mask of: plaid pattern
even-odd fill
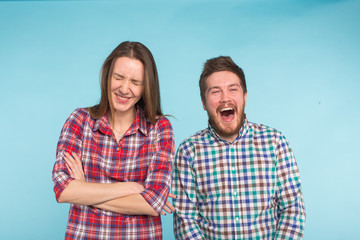
[[[238,137],[233,143],[222,140],[210,126],[185,140],[180,145],[175,158],[173,182],[173,190],[177,197],[174,201],[176,211],[174,217],[174,228],[176,239],[222,239],[301,239],[304,231],[305,214],[298,168],[292,151],[286,139],[280,132],[268,127],[248,122],[247,117]]]
[[[159,214],[167,199],[171,182],[172,160],[174,156],[174,139],[173,132],[170,122],[164,117],[159,118],[156,124],[152,125],[144,116],[143,111],[138,108],[134,122],[118,144],[116,141],[106,115],[97,120],[90,117],[87,109],[76,109],[70,116],[63,126],[57,148],[57,156],[53,171],[54,191],[57,199],[71,180],[67,168],[63,159],[64,151],[77,153],[82,159],[86,182],[106,183],[123,182],[129,181],[138,182],[144,185],[145,191],[141,193],[144,198]],[[71,204],[65,240],[67,239],[162,239],[161,221],[160,217],[123,215],[89,206],[82,206]]]

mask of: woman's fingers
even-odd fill
[[[174,199],[178,197],[174,194],[172,193],[169,193],[168,197],[173,198]]]
[[[73,162],[74,166],[73,167],[76,172],[81,172],[82,170],[82,164],[80,159],[76,153],[72,152]]]
[[[175,207],[168,201],[167,200],[165,206],[170,210],[170,214],[171,213],[175,211]]]
[[[166,212],[170,214],[174,212],[175,212],[175,208],[167,199],[166,203],[163,208],[161,212],[162,215],[166,215],[165,211]],[[172,193],[169,193],[168,198],[171,198],[174,199],[178,197],[174,194]]]
[[[74,159],[69,153],[65,152],[64,152],[64,159],[67,164],[72,165],[74,163]]]
[[[69,166],[66,161],[65,164],[68,170],[71,177],[74,178],[75,175],[74,174],[71,168],[70,166],[69,168]]]
[[[72,152],[72,156],[73,156],[76,162],[77,163],[81,165],[81,160],[78,155],[74,152]]]
[[[71,170],[72,172],[73,166],[73,159],[66,151],[64,154],[64,159],[66,164],[70,171]]]
[[[170,214],[171,214],[175,211],[175,207],[167,200],[166,203],[163,208],[161,212],[162,215],[166,215],[165,211],[166,212]],[[176,195],[175,195],[171,193],[169,195],[170,198],[176,198]]]
[[[168,200],[166,204],[163,208],[163,210],[170,214],[172,213],[172,211],[169,207],[168,204],[169,204]]]
[[[76,153],[72,152],[71,155],[69,153],[65,152],[64,155],[64,159],[67,167],[69,171],[71,177],[76,179],[77,180],[85,181],[84,171],[83,171],[81,159],[79,157]]]

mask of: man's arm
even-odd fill
[[[278,160],[277,169],[277,184],[278,190],[276,194],[278,201],[278,225],[275,239],[302,239],[305,225],[305,211],[302,194],[300,177],[297,165],[292,151],[287,141],[284,136],[280,136],[276,151]]]
[[[198,223],[199,219],[201,218],[199,212],[197,205],[196,186],[194,174],[195,174],[191,166],[191,160],[189,152],[190,148],[187,144],[182,144],[179,148],[175,158],[173,178],[173,189],[174,193],[178,197],[173,201],[176,210],[174,214],[174,228],[175,238],[181,240],[205,239],[203,234]]]

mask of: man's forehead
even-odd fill
[[[235,73],[228,71],[222,71],[220,72],[216,72],[211,74],[207,79],[207,87],[222,86],[236,85],[240,86],[240,79]]]

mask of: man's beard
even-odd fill
[[[244,106],[241,106],[240,110],[237,115],[237,118],[232,121],[236,121],[236,123],[235,127],[232,127],[232,122],[229,124],[224,123],[218,118],[217,117],[216,112],[215,114],[208,112],[209,122],[217,134],[222,137],[230,137],[234,135],[238,135],[241,128],[244,122],[245,116],[244,110]],[[235,111],[237,110],[235,107]]]

